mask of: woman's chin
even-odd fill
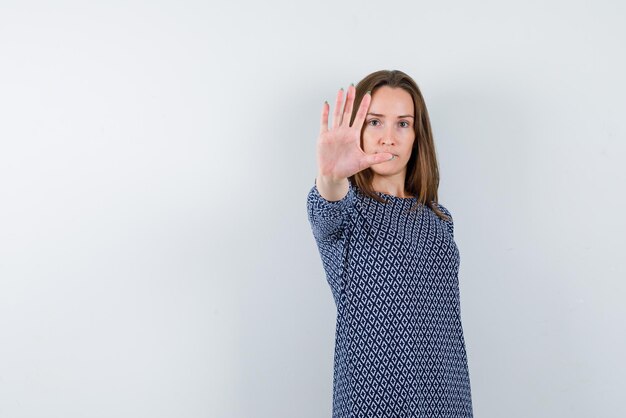
[[[384,166],[388,163],[386,161],[385,163],[381,163],[370,167],[373,172],[377,175],[382,176],[392,176],[400,174],[404,171],[392,165]],[[391,163],[394,161],[388,161]]]

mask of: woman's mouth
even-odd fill
[[[385,153],[393,155],[394,158],[399,158],[401,157],[397,154],[392,153],[394,152],[384,151],[377,151],[373,154],[379,154],[384,152]]]
[[[399,157],[399,155],[392,153],[391,154],[393,155],[394,159],[398,159]],[[374,153],[390,153],[387,151],[377,151]]]

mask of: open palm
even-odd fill
[[[340,180],[351,176],[373,165],[387,161],[393,158],[393,154],[389,153],[366,154],[361,148],[360,144],[361,130],[372,98],[369,92],[364,95],[352,125],[349,125],[355,96],[355,87],[351,85],[348,89],[345,106],[342,114],[341,110],[343,99],[343,89],[339,90],[333,115],[332,128],[328,128],[329,104],[325,103],[322,110],[321,125],[317,146],[318,168],[320,175],[335,180]]]

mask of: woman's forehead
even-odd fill
[[[368,113],[372,113],[385,116],[397,116],[414,115],[414,107],[412,97],[407,91],[401,88],[393,88],[386,86],[382,86],[373,93]]]

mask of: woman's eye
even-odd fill
[[[370,126],[378,126],[376,125],[380,122],[379,121],[375,119],[372,119],[368,122]]]
[[[409,123],[405,121],[401,121],[401,123],[400,121],[401,127],[409,127]]]

